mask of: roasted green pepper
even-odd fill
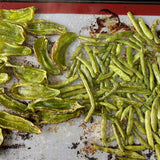
[[[66,70],[67,68],[66,58],[65,57],[66,51],[70,44],[78,37],[76,33],[69,32],[64,34],[58,39],[57,39],[53,46],[52,51],[52,56],[51,54],[53,62],[56,62],[62,70]]]
[[[64,121],[66,121],[73,118],[81,116],[80,115],[80,111],[76,111],[72,113],[65,113],[67,114],[53,112],[49,111],[40,111],[38,112],[37,113],[37,114],[39,117],[37,120],[39,124],[50,123],[50,124],[53,123],[53,124],[60,123]]]
[[[4,61],[0,59],[0,70],[2,70],[4,68],[5,64],[5,62]]]
[[[24,99],[32,99],[52,97],[56,96],[60,94],[60,91],[56,89],[54,89],[44,85],[36,83],[32,84],[34,83],[25,83],[21,82],[23,83],[16,83],[12,85],[11,90],[12,95],[17,98]]]
[[[19,55],[31,55],[32,53],[31,49],[30,48],[25,46],[21,46],[10,44],[6,42],[2,41],[0,41],[0,57],[12,56]]]
[[[29,21],[33,19],[34,13],[36,11],[36,7],[32,6],[29,7],[16,10],[11,10],[1,9],[0,12],[0,20],[7,21],[15,22],[19,23],[23,23]]]
[[[27,23],[27,27],[26,28],[27,32],[32,33],[30,34],[41,35],[49,35],[60,34],[64,34],[66,31],[65,27],[61,25],[60,24],[45,20],[41,19],[36,19],[32,20]]]
[[[23,43],[25,40],[25,32],[23,28],[24,27],[19,26],[21,25],[13,24],[9,22],[0,21],[0,39],[1,39],[10,43],[15,44],[19,44],[19,45]]]
[[[10,76],[6,73],[0,73],[0,85],[3,84],[7,83],[10,79]]]
[[[0,145],[2,145],[4,139],[2,131],[2,128],[0,128]]]
[[[61,73],[57,66],[54,64],[49,56],[48,51],[48,40],[44,37],[40,37],[42,38],[38,38],[34,44],[34,47],[33,47],[35,55],[36,55],[38,61],[42,67],[44,69],[50,74],[54,75],[59,74]]]
[[[4,111],[0,111],[0,126],[1,128],[10,129],[17,130],[25,132],[27,132],[35,134],[40,134],[41,132],[41,130],[31,122],[21,117],[11,114],[8,113]]]
[[[73,112],[78,109],[80,108],[84,108],[84,106],[81,106],[77,101],[67,100],[55,97],[52,97],[48,98],[40,98],[35,100],[30,103],[29,102],[28,109],[30,109],[36,112],[37,111],[43,111],[43,110],[47,111],[51,111],[61,113],[69,113]]]
[[[29,66],[13,66],[14,73],[17,77],[23,81],[27,82],[36,83],[40,83],[44,82],[45,79],[47,79],[47,72],[45,70]]]
[[[28,116],[29,111],[30,113],[29,108],[27,111],[26,108],[27,110],[27,105],[21,102],[20,102],[17,100],[11,97],[6,94],[5,95],[4,88],[0,88],[0,104],[7,108],[11,109],[12,110],[20,113],[25,116]]]

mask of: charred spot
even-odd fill
[[[160,30],[156,31],[156,32],[159,38],[160,36]]]
[[[1,148],[2,150],[11,149],[15,149],[24,148],[25,146],[25,144],[13,144],[11,145],[2,145]]]
[[[149,158],[151,157],[153,153],[150,149],[148,154],[147,152],[146,155],[147,159],[151,159]]]
[[[86,145],[89,143],[86,141],[83,142],[85,146]]]
[[[97,158],[91,157],[91,158],[86,155],[84,156],[87,158],[89,159],[87,160],[99,160]]]
[[[29,104],[25,101],[22,101],[20,102],[26,105],[27,105]]]
[[[84,137],[80,136],[80,140],[83,140],[83,138]]]
[[[112,158],[112,154],[109,154],[108,156],[108,160],[111,160]]]
[[[121,22],[119,16],[115,13],[107,9],[104,9],[100,10],[100,13],[104,13],[103,12],[107,14],[107,15],[106,16],[101,17],[97,17],[96,20],[96,24],[97,28],[96,29],[95,24],[90,26],[90,35],[93,36],[94,36],[95,33],[108,33],[110,34],[115,33],[120,30],[131,30],[130,26],[126,25],[125,23]],[[108,14],[110,14],[112,15],[108,15]]]
[[[94,118],[92,117],[91,116],[90,123],[93,123],[94,122]]]
[[[76,149],[80,143],[76,142],[77,143],[72,143],[71,149]]]
[[[113,12],[108,9],[102,9],[101,8],[100,13],[102,12],[111,14],[110,18],[115,18],[115,17],[119,18],[117,14]]]
[[[26,140],[32,138],[30,137],[34,137],[29,133],[19,132],[19,134],[18,134],[21,138],[22,140]]]

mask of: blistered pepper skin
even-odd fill
[[[19,25],[8,22],[0,21],[0,39],[1,39],[10,43],[15,44],[19,44],[19,45],[23,44],[24,40],[25,42],[25,37],[26,35],[24,30],[23,27],[22,27]]]
[[[51,54],[52,58],[53,62],[54,62],[59,65],[59,66],[62,70],[66,70],[67,68],[67,64],[65,56],[66,52],[67,49],[72,42],[78,37],[76,33],[68,32],[64,34],[60,37],[60,38],[56,40],[53,46],[52,51],[52,56]]]
[[[12,95],[17,98],[24,99],[32,99],[52,97],[56,96],[60,94],[60,91],[56,89],[51,88],[47,86],[37,83],[27,83],[23,82],[21,83],[16,83],[12,85],[11,90]]]
[[[7,108],[8,108],[16,112],[17,113],[19,113],[24,116],[27,117],[29,116],[29,112],[32,111],[28,109],[27,111],[26,108],[27,110],[27,105],[17,100],[12,97],[7,95],[4,90],[4,88],[0,88],[0,104]]]
[[[32,53],[32,51],[29,47],[23,46],[14,45],[3,41],[0,41],[0,57],[16,56],[24,55],[22,56],[31,55]]]
[[[20,79],[23,81],[27,82],[36,83],[41,83],[45,81],[46,78],[47,80],[47,72],[45,70],[29,66],[15,66],[17,67],[13,67],[14,74]]]
[[[27,32],[31,33],[29,34],[40,35],[49,35],[60,34],[64,34],[66,31],[65,27],[57,23],[41,19],[36,19],[29,21],[27,24],[26,28]]]
[[[83,108],[85,107],[81,105],[76,101],[64,99],[59,98],[55,97],[51,97],[47,98],[40,98],[35,100],[30,103],[29,102],[28,109],[35,111],[35,112],[40,111],[52,111],[58,113],[71,113],[77,110],[78,109]]]
[[[46,111],[41,111],[37,112],[38,117],[39,116],[37,120],[39,124],[54,124],[63,122],[73,118],[81,116],[80,115],[80,111],[76,111],[72,113],[61,113],[57,114],[56,112]]]
[[[7,83],[10,79],[10,76],[6,73],[0,73],[0,85],[3,84]]]
[[[48,51],[48,39],[47,41],[46,37],[40,37],[42,38],[38,38],[35,42],[33,47],[34,51],[35,54],[38,61],[42,67],[43,69],[47,71],[47,73],[54,75],[60,74],[61,72],[55,64],[54,64],[49,56]]]
[[[0,126],[1,128],[10,129],[17,130],[30,133],[36,134],[40,134],[41,132],[41,130],[31,122],[21,117],[11,114],[8,113],[3,111],[0,111]]]
[[[31,6],[29,7],[16,10],[11,10],[1,9],[0,12],[0,20],[13,22],[22,23],[29,21],[33,19],[34,13],[35,12],[37,8],[33,6]]]

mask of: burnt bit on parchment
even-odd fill
[[[152,157],[153,151],[151,150],[150,149],[148,154],[147,152],[146,155],[147,159],[150,159],[151,155]]]
[[[13,144],[11,145],[2,145],[1,148],[3,150],[11,149],[15,149],[24,148],[25,146],[25,144]]]
[[[80,143],[78,142],[74,143],[72,143],[71,149],[76,149]]]
[[[31,138],[32,137],[34,136],[29,133],[19,132],[18,131],[18,135],[22,138],[21,139],[25,141],[26,140]]]
[[[115,33],[120,30],[131,30],[130,26],[129,26],[123,22],[121,22],[119,16],[115,13],[111,11],[108,9],[102,9],[101,8],[100,13],[105,13],[106,15],[103,14],[103,16],[99,17],[96,18],[96,24],[92,24],[90,27],[90,35],[94,37],[96,33],[108,33],[110,34]]]
[[[87,158],[89,159],[87,160],[99,160],[96,158],[87,156],[87,155],[84,156]]]

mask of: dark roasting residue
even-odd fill
[[[13,144],[11,145],[2,145],[1,148],[3,150],[11,149],[15,149],[24,148],[25,146],[25,144]]]
[[[92,24],[90,27],[90,35],[93,36],[97,33],[108,33],[110,34],[115,33],[120,30],[128,30],[132,29],[126,24],[120,21],[120,20],[119,16],[115,13],[107,9],[104,9],[100,10],[100,13],[105,13],[106,15],[103,14],[103,16],[96,18],[96,24]]]

